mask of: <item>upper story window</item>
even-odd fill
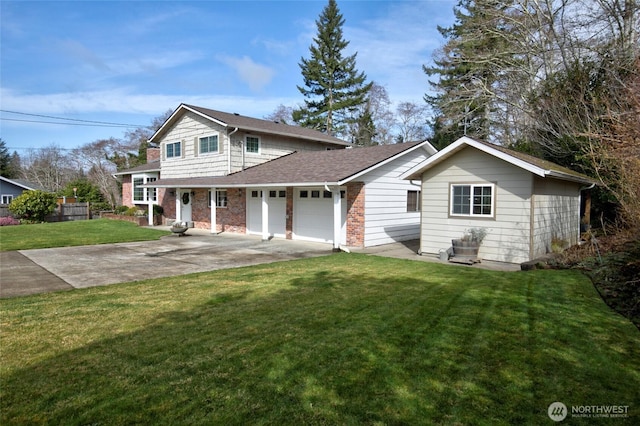
[[[420,212],[421,191],[413,190],[407,190],[407,212]]]
[[[14,196],[12,195],[2,195],[1,198],[1,204],[10,204],[13,200]]]
[[[153,182],[157,180],[157,176],[143,175],[133,175],[132,180],[133,186],[132,190],[133,202],[144,202],[157,201],[157,188],[142,188],[141,185],[147,184]]]
[[[488,184],[478,185],[472,184],[457,184],[451,185],[450,212],[451,216],[474,216],[491,217],[494,213],[494,184]]]
[[[218,139],[218,135],[214,135],[212,136],[208,136],[199,138],[199,153],[217,153],[219,150]]]
[[[247,153],[260,153],[260,138],[255,136],[246,136],[245,145],[246,149],[245,147]]]
[[[174,158],[181,157],[182,153],[181,146],[181,142],[176,142],[174,143],[170,143],[166,144],[166,158]]]

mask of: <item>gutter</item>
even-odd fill
[[[236,127],[235,128],[232,132],[227,135],[228,137],[229,145],[227,154],[228,166],[227,170],[227,174],[231,174],[231,149],[232,145],[231,136],[239,130],[239,129],[240,128]]]

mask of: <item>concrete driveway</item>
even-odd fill
[[[11,297],[67,289],[88,287],[207,271],[325,255],[331,254],[332,245],[327,244],[275,239],[265,242],[258,236],[230,234],[212,235],[208,232],[192,229],[183,237],[172,235],[153,241],[43,249],[0,253],[0,297]]]

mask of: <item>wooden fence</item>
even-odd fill
[[[70,221],[91,219],[91,210],[88,202],[84,203],[62,203],[58,204],[54,213],[44,218],[48,222],[55,222]],[[8,208],[8,204],[0,204],[0,217],[12,216]]]

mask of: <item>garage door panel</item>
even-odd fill
[[[294,208],[294,236],[298,239],[306,239],[314,241],[329,242],[333,242],[333,199],[329,197],[325,197],[323,190],[309,188],[295,191]],[[342,208],[342,223],[343,233],[342,240],[346,242],[346,205],[344,197],[341,204]],[[306,191],[307,198],[300,195]],[[318,195],[318,197],[313,197],[313,195]]]

